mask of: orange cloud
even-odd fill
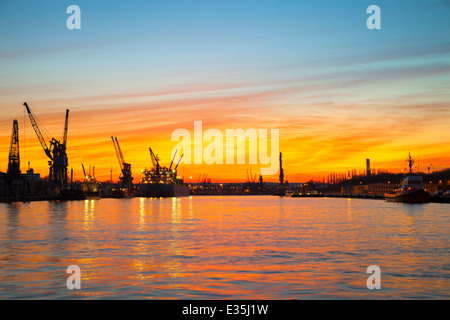
[[[102,180],[109,180],[112,168],[114,181],[119,177],[119,168],[110,136],[117,136],[127,162],[131,162],[136,182],[140,179],[140,170],[151,165],[148,149],[150,147],[161,156],[163,162],[169,165],[171,149],[178,143],[170,141],[174,129],[183,128],[193,133],[193,121],[203,121],[203,132],[211,127],[221,130],[241,128],[245,129],[280,129],[280,150],[283,154],[285,173],[290,181],[305,181],[311,178],[320,179],[325,173],[365,168],[365,158],[371,158],[373,167],[402,170],[404,157],[409,151],[419,153],[422,163],[434,164],[435,168],[449,166],[447,155],[450,150],[447,143],[450,137],[447,131],[449,109],[446,103],[422,104],[401,104],[392,100],[380,101],[380,106],[368,101],[363,104],[330,102],[320,96],[296,103],[290,98],[299,88],[295,86],[277,88],[245,86],[241,84],[224,84],[200,88],[195,86],[181,87],[174,90],[162,90],[152,93],[120,94],[92,97],[81,97],[70,102],[68,150],[69,166],[74,168],[76,178],[81,178],[81,164],[96,166],[96,176]],[[17,105],[18,112],[10,112],[19,116],[20,140],[23,172],[29,160],[33,168],[43,176],[48,174],[47,159],[26,116]],[[252,169],[253,173],[259,173],[260,165],[181,165],[178,172],[187,179],[192,176],[194,181],[201,175],[207,173],[211,180],[221,182],[247,180],[247,169]],[[40,101],[29,104],[46,129],[57,139],[62,139],[65,111],[62,101],[52,101],[45,103]],[[0,136],[0,153],[6,170],[12,121],[4,116],[0,122],[2,129]],[[265,181],[277,181],[278,177],[265,177]],[[8,105],[3,101],[0,106],[4,110]]]

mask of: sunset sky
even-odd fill
[[[135,182],[141,178],[140,170],[151,166],[148,148],[152,147],[164,164],[170,164],[172,148],[178,143],[171,140],[172,131],[181,128],[194,132],[194,121],[203,121],[203,131],[212,128],[221,130],[225,134],[225,129],[279,129],[285,174],[290,182],[304,182],[312,178],[320,180],[330,173],[364,168],[366,158],[370,158],[372,167],[398,172],[405,167],[405,159],[410,151],[423,172],[432,164],[435,171],[450,167],[450,0],[411,1],[291,0],[87,1],[44,1],[0,0],[0,165],[0,171],[6,172],[13,118],[19,121],[22,172],[26,171],[28,162],[42,176],[48,175],[47,160],[22,105],[26,101],[52,138],[62,139],[66,107],[70,109],[68,145],[69,169],[74,168],[76,178],[81,178],[81,164],[95,166],[98,180],[109,179],[111,167],[116,181],[120,171],[110,136],[117,136],[126,161],[131,163]],[[202,173],[215,182],[246,181],[248,168],[259,174],[260,165],[189,165],[181,163],[178,174],[195,183]],[[74,3],[81,8],[81,30],[68,30],[66,8]],[[381,8],[381,30],[368,30],[366,8],[373,3]],[[278,181],[278,175],[264,177],[264,181]]]

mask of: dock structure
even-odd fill
[[[385,200],[385,196],[382,194],[351,194],[333,193],[331,194],[324,194],[325,197],[342,198],[348,198],[365,199],[384,200]]]

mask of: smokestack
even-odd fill
[[[371,176],[370,159],[366,159],[366,176],[369,177]]]
[[[279,161],[280,169],[279,178],[280,184],[283,184],[284,182],[284,174],[282,166],[282,154],[280,151]]]

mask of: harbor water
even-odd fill
[[[272,196],[196,196],[192,197],[155,199],[150,198],[110,199],[59,202],[52,201],[0,204],[0,299],[366,299],[450,299],[450,208],[448,204],[431,203],[410,205],[376,200],[324,198],[287,198]],[[73,265],[80,267],[81,288],[69,290],[67,267]],[[380,289],[369,289],[367,268],[373,265],[380,267]]]

